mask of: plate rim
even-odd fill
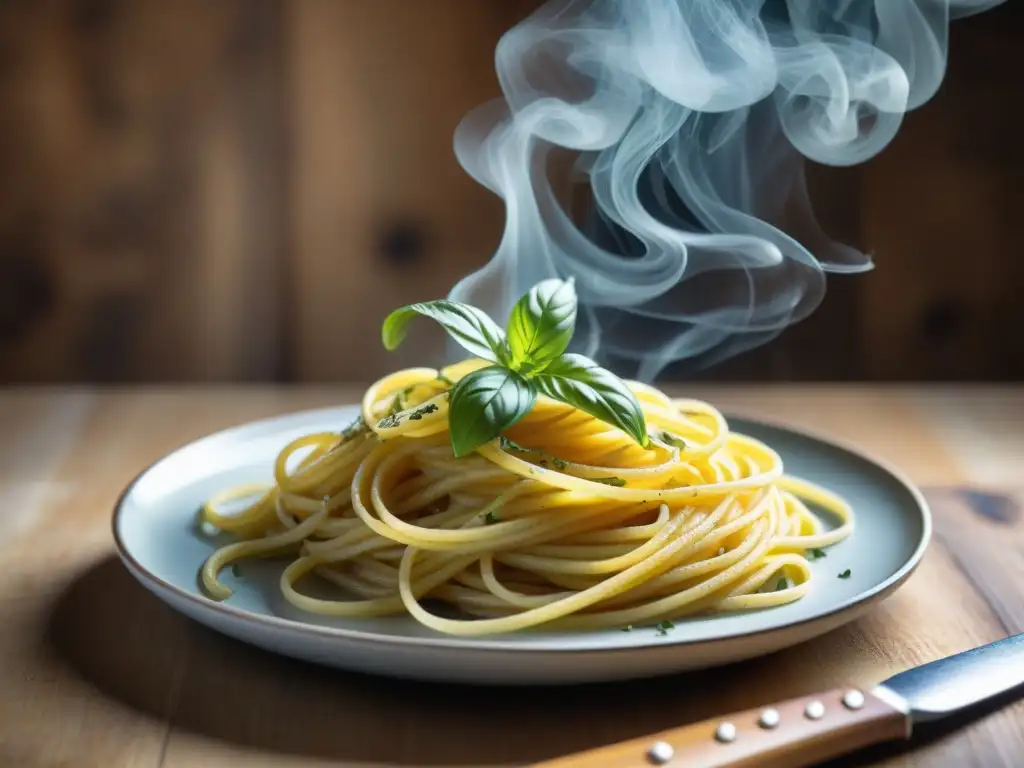
[[[749,416],[741,412],[722,412],[727,424],[733,419],[784,432],[830,445],[878,468],[895,480],[912,498],[921,521],[922,533],[910,557],[888,578],[827,610],[814,616],[790,621],[775,627],[732,632],[720,638],[676,638],[649,643],[585,648],[563,646],[537,647],[496,639],[457,636],[423,637],[399,636],[356,629],[311,624],[285,617],[255,613],[180,587],[160,577],[144,566],[129,550],[121,535],[120,524],[127,500],[136,485],[158,464],[204,441],[289,418],[313,418],[348,408],[358,408],[358,404],[344,403],[333,406],[285,411],[274,415],[242,422],[192,439],[165,453],[138,472],[119,494],[114,504],[111,525],[115,548],[126,568],[153,592],[167,592],[200,610],[223,614],[225,618],[294,635],[308,635],[360,644],[381,644],[419,649],[468,651],[488,653],[603,655],[701,646],[716,643],[733,642],[756,636],[768,636],[823,622],[886,597],[903,584],[917,569],[933,537],[933,523],[931,509],[923,493],[900,468],[844,439],[832,437],[823,431],[787,425],[774,420]]]

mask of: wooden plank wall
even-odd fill
[[[283,265],[286,204],[282,154],[284,104],[282,71],[281,8],[277,2],[176,0],[171,13],[166,3],[95,0],[88,2],[5,3],[0,8],[0,306],[0,378],[19,380],[274,377],[279,371],[280,271]]]
[[[407,349],[388,356],[380,348],[377,328],[388,307],[444,294],[456,279],[490,257],[503,220],[500,202],[462,172],[451,152],[452,131],[466,111],[499,93],[493,72],[494,44],[537,0],[219,0],[43,0],[0,3],[0,381],[359,380],[430,357],[441,340],[425,332]],[[1021,93],[1014,39],[1024,20],[1019,3],[954,24],[951,68],[939,98],[908,117],[894,145],[862,169],[815,173],[817,208],[834,233],[874,251],[878,268],[872,275],[837,279],[820,312],[770,345],[707,374],[714,378],[785,379],[1003,379],[1024,377],[1020,208],[1024,202],[1015,100]]]
[[[861,299],[862,354],[867,375],[878,378],[970,378],[1024,378],[1024,305],[1019,298],[1024,287],[1024,234],[1020,213],[1024,199],[1024,149],[1018,107],[1024,92],[1019,46],[1024,4],[1009,2],[1001,8],[952,24],[951,62],[942,88],[932,101],[909,116],[890,148],[862,168],[861,216],[865,241],[878,252],[878,272],[863,284]]]
[[[415,336],[431,346],[412,344],[389,354],[380,345],[380,326],[389,309],[430,298],[442,298],[459,278],[485,261],[497,246],[503,215],[501,201],[477,185],[459,166],[452,151],[453,132],[467,111],[499,94],[493,67],[494,48],[501,33],[525,14],[532,2],[500,3],[465,0],[392,0],[378,3],[302,0],[289,4],[296,141],[292,183],[295,216],[291,244],[295,255],[292,345],[288,351],[289,367],[299,380],[333,380],[376,375],[402,365],[422,364],[441,350],[442,337],[425,328]]]

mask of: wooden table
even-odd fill
[[[870,684],[906,667],[1024,630],[1024,476],[1024,388],[758,387],[696,390],[728,411],[755,414],[835,434],[897,464],[929,492],[936,518],[936,539],[920,568],[905,587],[862,620],[791,650],[718,670],[638,683],[563,689],[502,690],[413,684],[342,673],[275,657],[212,633],[169,610],[134,582],[114,555],[109,523],[111,506],[124,485],[145,465],[188,439],[254,417],[357,399],[354,388],[314,389],[0,390],[0,766],[72,766],[515,765],[837,685]],[[949,730],[927,733],[908,747],[875,751],[842,763],[938,766],[1024,766],[1024,706],[1016,704]]]

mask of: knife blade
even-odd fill
[[[901,700],[914,724],[933,721],[1024,685],[1024,634],[1018,634],[987,645],[972,649],[898,673],[877,686],[872,692],[882,698],[887,698],[896,706]]]
[[[914,725],[939,719],[1002,695],[1016,693],[1024,696],[1024,634],[1019,634],[898,673],[870,689],[839,689],[802,697],[669,730],[625,742],[535,764],[535,768],[640,768],[652,766],[692,766],[696,768],[800,768],[886,741],[909,738]]]

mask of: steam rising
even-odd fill
[[[705,366],[767,341],[814,310],[823,298],[827,272],[854,273],[871,269],[869,256],[829,240],[814,223],[803,174],[803,159],[839,166],[865,162],[891,142],[906,111],[922,105],[937,91],[945,73],[949,19],[988,9],[999,0],[554,0],[503,36],[496,51],[496,67],[505,98],[482,106],[467,116],[455,134],[456,155],[469,174],[506,200],[506,227],[491,262],[456,285],[449,297],[483,307],[496,318],[506,318],[515,300],[540,279],[575,275],[582,305],[574,348],[648,381],[675,360]],[[550,159],[561,148],[577,153],[575,179],[588,181],[593,203],[588,221],[571,219],[564,188],[553,186]],[[805,243],[798,242],[775,225],[785,215],[801,217]]]

